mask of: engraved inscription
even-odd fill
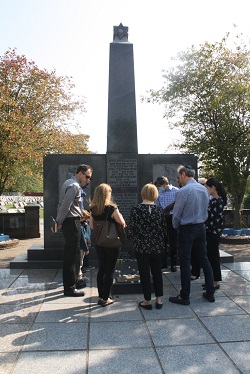
[[[137,193],[115,193],[114,198],[115,202],[119,207],[119,209],[124,218],[127,223],[130,215],[131,209],[131,208],[137,205],[138,203],[138,198]]]
[[[136,187],[137,185],[137,159],[123,159],[121,160],[110,160],[109,159],[107,171],[108,169],[108,183],[113,187]]]

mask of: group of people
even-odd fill
[[[162,309],[163,284],[162,269],[167,267],[167,253],[169,248],[171,272],[175,272],[177,268],[177,251],[180,259],[181,287],[179,295],[170,297],[169,301],[177,304],[190,305],[190,288],[191,282],[195,260],[197,269],[203,268],[205,279],[203,296],[210,302],[214,302],[214,291],[218,289],[221,278],[219,250],[219,241],[223,224],[223,210],[227,202],[225,190],[215,178],[210,178],[203,183],[198,183],[195,179],[195,170],[189,165],[178,167],[178,188],[171,185],[166,176],[158,177],[154,184],[149,182],[141,189],[141,196],[142,202],[132,208],[127,224],[112,197],[112,190],[110,185],[103,183],[96,187],[92,199],[89,203],[90,212],[84,210],[84,196],[83,192],[90,182],[93,170],[89,165],[82,164],[78,167],[75,176],[64,182],[61,190],[56,220],[58,228],[62,230],[65,241],[64,250],[63,275],[64,295],[69,296],[81,296],[85,294],[83,289],[81,269],[83,260],[80,249],[80,240],[83,233],[81,226],[81,220],[93,230],[95,221],[107,220],[118,224],[125,228],[128,239],[132,240],[134,253],[137,260],[144,300],[139,303],[140,308],[152,310],[151,293],[151,276],[153,283],[156,300],[154,305],[158,309]],[[105,307],[115,302],[110,296],[116,262],[119,255],[120,248],[111,248],[95,244],[99,265],[97,277],[98,298],[98,305]],[[88,241],[85,235],[85,246]]]

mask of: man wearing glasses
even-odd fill
[[[190,293],[191,275],[190,265],[191,261],[191,251],[193,250],[196,256],[198,256],[205,276],[205,282],[208,286],[208,290],[202,294],[209,301],[214,303],[214,291],[213,274],[211,266],[207,257],[206,248],[206,232],[204,223],[207,217],[209,198],[206,188],[199,183],[194,179],[195,175],[195,171],[190,165],[184,166],[181,165],[178,169],[178,178],[179,182],[182,187],[177,191],[173,213],[173,226],[178,232],[178,237],[181,277],[181,289],[180,294],[175,297],[170,297],[168,301],[175,303],[185,305],[190,305],[189,297]]]
[[[77,275],[79,274],[80,262],[80,238],[81,232],[80,221],[80,217],[82,217],[82,208],[83,204],[82,200],[83,192],[82,187],[86,187],[90,182],[93,169],[88,165],[82,164],[77,168],[75,176],[73,176],[64,182],[61,188],[57,215],[56,219],[58,230],[62,230],[65,241],[64,247],[63,266],[63,274],[64,296],[84,296],[84,292],[81,285],[81,281],[77,281]]]

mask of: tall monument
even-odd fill
[[[121,24],[114,28],[113,42],[110,45],[109,76],[108,107],[108,126],[107,149],[107,153],[112,153],[116,152],[123,153],[138,152],[137,137],[136,111],[135,90],[133,45],[128,42],[128,28]]]
[[[107,154],[99,154],[45,155],[44,160],[44,245],[32,247],[28,250],[27,255],[19,256],[11,263],[11,268],[57,268],[62,266],[63,250],[63,236],[61,232],[52,234],[50,227],[51,216],[56,217],[60,186],[63,182],[74,174],[79,164],[85,163],[91,165],[93,169],[93,174],[90,186],[86,191],[88,192],[87,198],[92,197],[95,187],[102,183],[107,183],[111,185],[114,199],[127,222],[129,217],[131,208],[141,201],[140,191],[145,184],[156,180],[157,176],[166,175],[172,184],[176,186],[176,179],[177,169],[180,164],[190,164],[197,170],[197,159],[193,155],[177,154],[168,155],[164,154],[138,154],[134,68],[133,45],[128,40],[128,28],[121,24],[114,27],[113,40],[110,44],[109,77],[108,112],[107,141]],[[122,250],[129,253],[132,244],[128,242]],[[90,256],[94,255],[96,251],[92,250]]]

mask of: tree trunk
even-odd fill
[[[241,221],[241,211],[240,213],[241,204],[238,203],[237,199],[235,199],[234,204],[234,223],[233,228],[236,230],[238,230],[242,228]]]

